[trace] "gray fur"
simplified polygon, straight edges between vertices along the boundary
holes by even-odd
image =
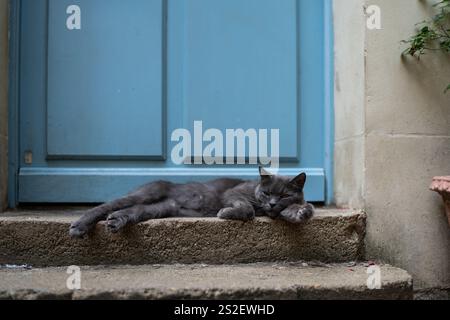
[[[312,217],[314,213],[314,207],[304,201],[303,190],[306,180],[306,174],[302,174],[293,179],[280,176],[271,175],[262,168],[260,168],[261,179],[257,181],[246,181],[235,179],[219,179],[204,183],[177,184],[164,181],[153,182],[144,186],[124,197],[89,210],[77,221],[72,224],[70,230],[70,235],[74,237],[82,237],[91,231],[99,221],[107,221],[107,227],[111,232],[115,233],[127,226],[153,219],[176,217],[217,217],[224,219],[247,221],[253,219],[257,216],[268,216],[274,219],[280,219],[293,223],[303,223]]]

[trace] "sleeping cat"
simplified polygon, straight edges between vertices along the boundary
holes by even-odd
[[[164,181],[155,182],[145,185],[134,192],[124,197],[89,210],[77,221],[70,226],[70,236],[75,237],[82,237],[92,230],[99,221],[106,221],[108,230],[115,233],[128,225],[132,225],[152,219],[175,217],[218,217],[222,219],[248,221],[253,219],[257,216],[267,216],[274,219],[279,219],[294,223],[301,223],[311,218],[314,213],[314,206],[304,201],[303,189],[306,181],[306,174],[303,173],[292,179],[287,177],[272,175],[260,167],[260,179],[256,181],[246,181],[235,179],[219,179],[204,183],[177,184]]]

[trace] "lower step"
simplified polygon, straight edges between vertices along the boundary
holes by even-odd
[[[385,265],[381,267],[381,289],[369,289],[367,285],[367,267],[362,264],[350,267],[343,265],[335,265],[315,267],[285,263],[273,264],[229,265],[216,266],[196,265],[172,265],[97,267],[80,267],[80,279],[81,289],[74,291],[67,289],[67,268],[55,268],[23,270],[0,269],[0,299],[156,299],[284,299],[289,300],[302,299],[413,299],[412,279],[405,271]]]
[[[127,229],[121,233],[113,235],[107,232],[103,224],[99,224],[94,232],[88,238],[80,240],[71,239],[68,235],[70,223],[79,218],[79,213],[64,211],[25,211],[0,215],[0,264],[26,264],[36,267],[75,265],[134,265],[164,263],[182,263],[187,264],[198,263],[221,264],[264,262],[275,261],[306,261],[341,262],[362,260],[364,253],[365,214],[344,210],[318,210],[317,215],[309,222],[300,226],[263,218],[248,223],[240,222],[224,221],[217,219],[170,219],[150,221]]]

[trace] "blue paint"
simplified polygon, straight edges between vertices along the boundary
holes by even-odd
[[[189,181],[207,181],[215,178],[232,176],[236,178],[249,180],[256,179],[255,169],[238,169],[234,168],[222,169],[178,169],[174,168],[152,169],[119,169],[115,168],[107,169],[49,169],[39,168],[35,169],[28,168],[22,169],[20,180],[21,187],[19,202],[32,202],[36,197],[36,190],[46,195],[46,202],[65,203],[75,203],[80,202],[80,190],[95,190],[95,192],[82,193],[84,203],[97,203],[123,196],[125,190],[129,191],[152,180],[168,180],[181,183]],[[304,169],[308,176],[308,188],[304,194],[311,201],[323,201],[324,179],[324,172],[320,169]],[[281,169],[280,174],[294,176],[298,174],[298,169]],[[63,185],[65,190],[59,190]]]
[[[142,73],[137,77],[158,93],[150,94],[143,90],[135,95],[128,90],[127,96],[138,113],[130,117],[129,135],[113,129],[118,120],[129,116],[116,109],[125,102],[116,95],[104,95],[115,87],[118,76],[120,69],[91,72],[85,68],[98,66],[89,61],[85,67],[80,63],[85,49],[96,45],[74,33],[65,40],[65,9],[59,17],[55,10],[68,1],[51,0],[48,8],[45,0],[23,0],[20,82],[20,166],[18,201],[25,202],[101,202],[117,196],[148,180],[164,178],[175,181],[199,180],[225,175],[250,178],[257,176],[257,168],[229,166],[213,172],[210,168],[177,167],[161,158],[175,145],[166,138],[175,128],[191,128],[194,120],[203,120],[205,128],[279,128],[281,132],[282,173],[293,175],[304,169],[310,176],[306,192],[309,200],[318,201],[330,200],[332,185],[332,31],[329,1],[287,0],[282,2],[273,0],[215,0],[143,1],[136,4],[151,18],[155,31],[141,30],[149,41],[144,44],[140,35],[127,48],[142,45],[156,61],[163,61],[155,74]],[[69,61],[77,62],[68,68],[80,82],[89,81],[88,77],[101,77],[95,81],[98,88],[91,95],[79,94],[79,100],[84,105],[66,104],[64,98],[72,90],[79,92],[83,85],[64,87],[62,69]],[[138,10],[126,2],[99,0],[69,1],[80,6],[84,15],[89,7],[107,1],[110,12],[105,17],[107,26],[119,11]],[[134,61],[126,62],[127,67],[142,63],[142,68],[158,68],[153,60],[141,57]],[[101,132],[96,132],[92,120],[106,114]],[[23,163],[23,153],[33,150],[33,165]],[[97,32],[90,29],[88,20],[81,25],[93,40]],[[66,51],[71,41],[81,45],[73,52]],[[113,48],[112,34],[105,40],[98,35],[98,43],[108,42]],[[123,72],[124,76],[132,79],[133,72]],[[164,12],[165,5],[168,17],[166,30]],[[76,123],[76,118],[86,115],[83,121]],[[105,60],[112,64],[116,59],[110,57]],[[62,57],[71,59],[55,64]],[[122,30],[110,25],[119,35]],[[110,135],[113,139],[107,142],[105,137]],[[167,177],[166,171],[177,175]],[[107,105],[114,105],[108,113]],[[11,203],[15,203],[16,196],[12,196]],[[150,14],[150,6],[156,6]],[[139,131],[139,138],[133,139]]]
[[[8,204],[10,208],[15,208],[17,204],[18,190],[18,181],[19,160],[19,116],[18,109],[20,92],[19,91],[19,76],[20,34],[20,1],[12,1],[9,6],[10,11],[9,16],[10,44],[9,42],[9,94],[8,133]]]
[[[299,55],[297,51],[298,31],[297,27],[298,13],[297,0],[276,1],[272,0],[189,0],[186,2],[184,32],[186,46],[183,50],[185,67],[184,81],[185,89],[184,102],[185,120],[184,127],[190,128],[195,120],[203,120],[205,127],[221,129],[223,133],[228,128],[253,128],[258,129],[275,128],[280,129],[280,154],[281,158],[297,160],[299,156],[300,143],[297,128],[300,122],[300,105],[297,88]]]
[[[152,157],[160,159],[164,158],[163,149],[164,135],[162,87],[163,59],[163,0],[134,0],[132,5],[122,0],[97,0],[93,1],[49,0],[48,48],[47,125],[47,151],[50,158],[131,157]],[[66,8],[74,3],[81,6],[82,30],[69,30],[66,26]]]

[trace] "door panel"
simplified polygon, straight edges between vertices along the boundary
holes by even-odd
[[[275,1],[271,0],[188,0],[186,6],[186,84],[185,99],[187,116],[185,126],[192,125],[195,120],[202,119],[205,127],[221,129],[224,133],[227,128],[252,128],[256,129],[279,128],[281,144],[280,156],[284,159],[298,159],[300,145],[298,131],[299,124],[298,65],[298,9],[296,0]]]
[[[303,170],[309,175],[305,196],[311,201],[324,201],[326,192],[325,153],[325,66],[324,2],[305,0],[132,0],[21,0],[20,103],[20,134],[17,199],[12,200],[21,203],[78,203],[101,202],[115,198],[146,182],[163,179],[179,182],[198,181],[227,176],[252,179],[258,176],[257,167],[252,165],[206,166],[175,165],[169,156],[176,143],[169,140],[173,131],[180,128],[192,129],[194,121],[202,121],[204,129],[280,129],[281,174],[294,176]],[[67,30],[67,5],[80,5],[82,18],[81,30]]]
[[[133,0],[131,4],[122,0],[109,0],[79,1],[82,22],[80,30],[70,30],[65,27],[67,18],[66,9],[75,2],[66,0],[49,0],[48,55],[47,149],[49,157],[55,158],[147,157],[163,158],[163,142],[165,129],[162,93],[163,67],[163,13],[162,0]]]

